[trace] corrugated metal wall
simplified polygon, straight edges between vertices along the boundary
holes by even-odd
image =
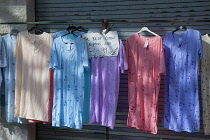
[[[134,19],[151,20],[203,20],[210,19],[210,0],[163,0],[159,1],[153,0],[84,0],[36,0],[36,21],[47,21],[70,20],[108,19]],[[166,129],[162,127],[163,107],[163,102],[164,98],[163,93],[163,83],[161,86],[161,90],[159,98],[159,113],[158,118],[159,121],[158,134],[155,135],[142,132],[133,128],[126,127],[126,122],[128,109],[127,84],[127,74],[121,74],[120,91],[117,112],[115,130],[109,130],[109,138],[111,139],[152,140],[159,140],[161,139],[166,140],[170,139],[193,140],[197,140],[210,139],[210,136],[203,135],[203,129],[200,133],[174,132]],[[49,125],[37,124],[37,140],[53,139],[57,140],[74,139],[106,139],[106,127],[100,126],[85,124],[82,130],[78,131],[73,129],[54,128]],[[142,26],[146,26],[151,30],[163,37],[166,33],[175,29],[177,25],[185,25],[190,29],[199,30],[202,35],[210,32],[210,23],[202,23],[198,22],[192,23],[173,23],[169,22],[147,23],[133,23],[120,22],[114,23],[114,27],[112,30],[118,31],[120,37],[125,44],[127,37],[140,30]],[[48,32],[54,32],[63,30],[67,28],[68,24],[59,24],[54,25],[41,25]],[[81,25],[90,30],[95,32],[102,30],[101,23],[79,23],[81,24],[73,23],[77,26]]]

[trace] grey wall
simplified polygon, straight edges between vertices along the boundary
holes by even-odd
[[[210,0],[131,0],[76,0],[36,0],[36,21],[48,21],[71,20],[107,19],[111,19],[156,20],[210,20]],[[127,74],[121,74],[120,93],[118,104],[115,129],[109,131],[109,135],[110,139],[153,140],[159,140],[162,138],[163,140],[174,139],[199,140],[210,139],[210,136],[203,135],[203,130],[198,133],[176,132],[170,131],[162,127],[163,107],[163,102],[164,98],[163,94],[163,82],[161,85],[161,90],[159,98],[158,113],[159,111],[158,120],[158,134],[156,135],[140,132],[140,131],[126,126],[126,122],[128,109],[127,84]],[[45,125],[39,124],[37,127],[37,136],[38,140],[53,139],[57,140],[70,139],[106,139],[106,127],[86,124],[80,132],[73,129],[54,128],[49,125]],[[203,35],[210,32],[210,23],[176,23],[166,22],[144,23],[132,23],[120,22],[118,23],[113,23],[115,28],[111,29],[118,31],[120,37],[124,43],[128,36],[129,36],[140,30],[143,26],[147,26],[151,30],[163,37],[166,33],[175,29],[177,25],[184,25],[191,29],[199,30]],[[69,24],[57,24],[55,25],[43,25],[42,27],[48,32],[54,32],[66,29]],[[73,23],[77,26],[81,25],[86,28],[92,31],[102,31],[101,23],[79,23],[81,24]]]
[[[26,4],[26,0],[0,0],[0,22],[11,22],[26,21],[27,19],[27,13]],[[3,34],[7,33],[12,29],[10,28],[16,27],[17,29],[24,30],[26,29],[26,25],[0,25],[0,33]]]

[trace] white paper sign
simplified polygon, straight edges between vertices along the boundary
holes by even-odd
[[[98,57],[113,56],[117,56],[118,54],[119,46],[118,35],[117,31],[110,31],[106,34],[102,33],[87,33],[82,35],[83,38],[87,40],[88,48],[88,53],[89,57]]]

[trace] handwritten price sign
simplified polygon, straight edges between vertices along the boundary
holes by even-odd
[[[117,31],[110,31],[106,34],[102,33],[87,33],[82,35],[83,38],[87,40],[88,48],[88,53],[89,57],[98,57],[113,56],[117,56],[118,54],[119,46],[118,35]]]

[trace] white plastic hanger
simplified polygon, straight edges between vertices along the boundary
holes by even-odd
[[[159,35],[155,33],[150,30],[146,27],[142,27],[140,31],[137,33],[140,33],[144,31],[146,31],[156,36],[157,36]]]

